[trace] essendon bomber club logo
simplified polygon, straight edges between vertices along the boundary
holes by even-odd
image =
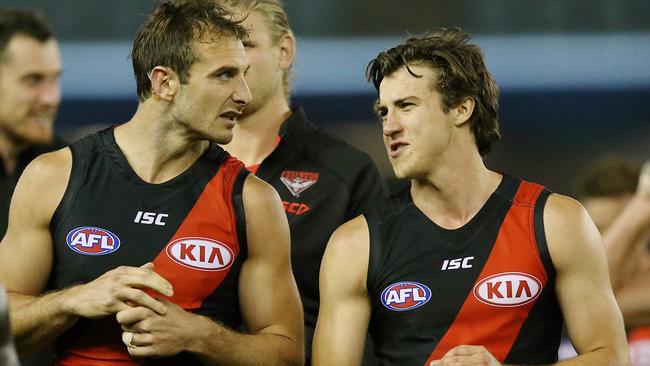
[[[300,196],[300,194],[310,187],[314,185],[318,180],[320,173],[316,172],[296,171],[292,171],[286,170],[282,172],[280,179],[285,186],[289,189],[293,196],[298,197]]]
[[[300,197],[300,194],[310,187],[314,185],[318,180],[320,173],[316,172],[296,171],[286,170],[282,172],[280,179],[294,197]],[[288,213],[296,215],[300,215],[310,210],[310,208],[305,202],[292,202],[283,200],[284,210]]]

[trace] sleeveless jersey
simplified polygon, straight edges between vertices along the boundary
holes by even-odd
[[[152,261],[156,272],[173,284],[174,294],[169,300],[188,311],[207,316],[235,329],[241,323],[237,290],[240,267],[246,255],[245,222],[242,197],[243,182],[248,173],[241,163],[214,144],[187,170],[169,181],[159,184],[149,184],[136,175],[115,141],[112,128],[82,139],[71,146],[73,161],[69,184],[51,222],[54,247],[54,259],[50,282],[51,289],[62,289],[77,284],[90,282],[110,270],[122,265],[137,267]],[[198,365],[199,361],[184,353],[168,359],[132,360],[121,340],[121,330],[113,315],[99,320],[80,319],[56,341],[57,365]],[[150,290],[152,297],[165,297]]]
[[[504,175],[502,182],[475,216],[461,228],[449,230],[437,226],[414,205],[408,188],[392,198],[384,208],[366,216],[370,235],[370,257],[367,284],[372,306],[370,332],[383,365],[428,365],[430,361],[440,358],[453,347],[463,344],[484,346],[502,363],[527,364],[550,363],[556,361],[561,334],[562,319],[554,288],[554,269],[546,244],[543,225],[543,208],[549,193],[544,187]]]

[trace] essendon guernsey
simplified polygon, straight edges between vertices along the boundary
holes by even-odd
[[[149,184],[136,175],[115,142],[112,128],[79,140],[71,146],[73,164],[68,187],[51,223],[54,241],[54,262],[50,285],[54,289],[62,289],[76,284],[90,282],[110,270],[122,265],[138,267],[147,262],[154,262],[155,271],[172,283],[175,295],[169,300],[189,311],[208,316],[230,327],[238,327],[241,322],[237,290],[240,267],[246,253],[245,229],[241,193],[247,170],[215,144],[182,174],[163,184]],[[132,359],[121,339],[121,329],[113,316],[97,320],[81,319],[57,340],[55,365],[130,365],[200,365],[190,354],[181,354],[170,359]]]
[[[554,269],[548,252],[543,229],[543,208],[549,193],[544,187],[505,175],[500,185],[476,215],[462,228],[448,230],[437,226],[414,205],[408,189],[393,197],[381,213],[367,215],[370,234],[370,260],[367,285],[372,304],[370,332],[383,366],[427,365],[432,360],[441,358],[450,349],[461,344],[485,346],[500,362],[508,364],[545,364],[556,362],[562,323],[561,314],[554,290]]]

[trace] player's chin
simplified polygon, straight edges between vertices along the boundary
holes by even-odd
[[[52,129],[42,128],[32,128],[21,135],[22,139],[26,142],[33,145],[48,144],[52,143],[54,138]]]
[[[206,139],[215,143],[223,145],[227,144],[231,142],[233,138],[233,133],[231,129],[229,129],[218,133],[214,133],[209,136],[206,136]]]

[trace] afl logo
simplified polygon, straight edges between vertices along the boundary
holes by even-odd
[[[537,298],[541,292],[542,284],[538,279],[529,274],[517,272],[506,272],[487,277],[479,281],[475,286],[473,292],[474,296],[480,301],[488,305],[500,307],[512,307],[524,305],[531,302]]]
[[[96,227],[87,226],[77,228],[70,231],[66,237],[67,245],[74,251],[81,254],[86,255],[96,256],[109,254],[115,252],[120,246],[120,239],[113,233],[104,229]]]
[[[217,241],[205,238],[190,237],[176,240],[167,245],[166,252],[169,257],[178,264],[198,270],[215,271],[225,270],[231,266],[234,260],[234,255],[231,249],[226,245]]]
[[[427,303],[431,297],[431,290],[426,286],[416,282],[399,282],[390,285],[384,289],[381,295],[381,303],[387,308],[394,311],[405,311],[417,308]]]

